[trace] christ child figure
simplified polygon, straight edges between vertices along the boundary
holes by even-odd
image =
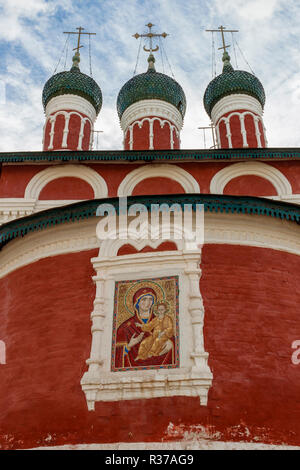
[[[155,318],[145,325],[135,324],[138,326],[145,332],[151,332],[151,335],[146,338],[141,342],[136,360],[140,359],[144,360],[153,356],[158,356],[165,353],[165,350],[170,342],[169,340],[174,336],[174,330],[173,321],[170,315],[167,315],[168,311],[168,303],[163,301],[157,303],[154,310]]]

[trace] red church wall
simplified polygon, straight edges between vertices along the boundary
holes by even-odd
[[[263,126],[262,122],[260,120],[258,123],[260,134],[261,141],[263,149],[264,148],[267,146],[267,145],[264,132],[265,132]]]
[[[171,135],[170,124],[167,122],[165,122],[163,127],[161,127],[160,121],[159,117],[153,121],[153,149],[171,149]],[[149,150],[150,144],[150,138],[149,133],[150,125],[147,119],[143,122],[140,128],[137,120],[133,127],[133,141],[132,150]],[[124,146],[125,150],[130,150],[130,134],[128,128],[125,134]],[[180,145],[179,139],[176,135],[176,131],[173,131],[173,148],[178,149]],[[154,116],[149,116],[148,119],[153,119]]]
[[[259,248],[224,245],[208,245],[203,248],[201,289],[205,310],[205,348],[209,353],[209,363],[214,376],[208,399],[208,406],[199,406],[199,399],[183,397],[96,403],[96,412],[89,412],[79,382],[87,367],[85,361],[89,357],[91,342],[91,313],[96,289],[91,278],[93,271],[90,260],[99,250],[93,250],[48,258],[17,270],[0,281],[1,299],[0,338],[7,344],[7,365],[0,365],[0,441],[2,448],[17,448],[78,443],[133,442],[180,440],[188,435],[195,438],[200,435],[222,440],[239,440],[300,445],[300,410],[299,406],[300,366],[291,364],[292,342],[300,337],[298,311],[300,296],[298,287],[300,280],[299,257],[283,252]]]
[[[89,150],[90,148],[91,127],[90,121],[86,121],[84,127],[84,135],[82,141],[82,149],[85,150]]]
[[[91,186],[85,181],[81,179],[73,177],[62,177],[54,180],[47,184],[42,190],[39,196],[39,200],[54,200],[59,199],[66,200],[70,199],[71,200],[94,199],[94,192]]]
[[[168,178],[160,177],[155,177],[151,178],[147,178],[136,185],[132,193],[132,195],[168,194],[181,194],[185,192],[181,185],[177,182]]]
[[[243,141],[241,123],[240,119],[238,115],[235,114],[229,119],[231,136],[232,148],[244,148]],[[244,122],[246,133],[247,142],[249,148],[257,148],[258,144],[256,134],[256,130],[253,116],[253,112],[252,114],[244,114]],[[221,144],[221,148],[229,148],[226,126],[224,121],[220,121],[225,117],[227,117],[232,114],[232,111],[226,113],[218,119],[217,125],[219,123],[219,128]],[[261,143],[262,147],[266,147],[263,126],[260,120],[259,122],[259,128],[261,135]],[[241,114],[248,111],[245,109],[238,109],[233,112]]]
[[[229,148],[229,144],[227,136],[227,131],[226,126],[224,121],[221,121],[219,125],[219,132],[221,147],[222,149],[226,149]]]
[[[148,150],[150,145],[149,138],[149,121],[145,120],[147,121],[144,121],[141,128],[140,128],[138,124],[133,125],[133,150]]]
[[[161,128],[159,120],[155,120],[153,123],[153,127],[154,135],[153,145],[154,149],[170,149],[171,147],[171,134],[170,127],[169,123],[166,122],[162,128]]]
[[[65,117],[63,114],[59,114],[56,118],[54,128],[53,147],[53,149],[62,149],[63,132],[65,125]]]
[[[173,148],[176,149],[180,149],[180,140],[179,133],[177,136],[177,133],[175,129],[173,129]]]
[[[130,150],[130,133],[128,129],[127,130],[125,134],[124,141],[124,150]]]
[[[243,139],[241,131],[241,125],[239,116],[235,115],[233,115],[230,119],[229,124],[230,122],[230,127],[232,146],[234,148],[242,148],[243,146]]]
[[[31,179],[38,173],[50,166],[48,165],[9,165],[7,166],[2,166],[0,181],[0,198],[20,198],[24,197],[26,187]]]
[[[50,136],[51,126],[50,119],[48,119],[46,123],[46,126],[44,131],[44,135],[43,150],[48,150],[48,149],[50,142]]]
[[[0,178],[0,198],[11,198],[24,197],[25,190],[27,185],[33,176],[47,168],[54,167],[50,165],[3,165]],[[200,183],[201,193],[210,193],[210,183],[213,176],[222,169],[235,163],[207,162],[185,162],[187,163],[177,162],[176,166],[182,168],[191,174]],[[98,164],[92,163],[87,166],[93,169],[101,175],[105,180],[107,184],[109,193],[109,197],[115,197],[119,186],[124,177],[136,168],[140,168],[139,164]],[[290,183],[294,194],[300,194],[300,166],[298,161],[284,161],[280,162],[265,163],[276,168],[284,174]],[[90,198],[87,194],[83,199]],[[269,183],[265,179],[267,187]]]
[[[53,148],[51,149],[48,148],[50,143],[50,138],[51,124],[49,118],[46,125],[46,130],[44,136],[44,142],[43,149],[44,151],[51,150],[55,150],[62,149],[63,138],[63,134],[65,126],[65,114],[58,114],[55,120],[54,131],[53,144]],[[67,141],[67,145],[66,149],[74,151],[78,149],[79,137],[81,126],[81,116],[84,118],[88,117],[85,114],[76,112],[71,114],[69,119]],[[91,129],[91,125],[89,121],[86,121],[83,131],[82,150],[89,150],[90,137]],[[63,110],[63,112],[69,113],[73,110]]]
[[[245,126],[247,134],[247,140],[249,149],[250,148],[257,148],[258,146],[258,141],[257,141],[255,125],[253,116],[248,114],[246,115],[245,116]],[[262,147],[263,145],[263,140],[261,139]]]
[[[71,114],[69,122],[69,129],[67,141],[67,148],[74,151],[78,149],[79,135],[81,124],[81,119],[78,115],[74,114]]]
[[[177,251],[177,247],[175,243],[170,241],[167,241],[163,242],[155,249],[149,246],[144,247],[142,250],[138,250],[131,245],[129,244],[123,245],[118,251],[117,255],[120,256],[132,254],[136,254],[136,253],[141,252],[145,253],[147,252],[166,251]]]
[[[277,195],[277,192],[275,188],[269,181],[264,178],[254,175],[244,175],[233,179],[225,186],[223,193],[229,195],[237,195],[260,196],[266,196]]]

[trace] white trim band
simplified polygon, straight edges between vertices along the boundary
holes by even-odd
[[[271,249],[294,254],[300,256],[300,246],[299,227],[296,223],[259,215],[234,214],[218,213],[205,213],[204,236],[205,244],[218,244],[247,246]],[[23,238],[16,238],[3,247],[0,253],[0,278],[22,267],[51,256],[88,250],[94,248],[100,247],[100,243],[96,236],[96,228],[99,218],[94,218],[73,223],[66,223],[58,226],[50,227],[44,230],[28,234]]]
[[[192,175],[182,168],[172,164],[152,164],[150,165],[144,165],[128,174],[125,177],[120,184],[118,191],[118,195],[119,197],[131,195],[136,185],[146,179],[156,177],[161,177],[170,179],[175,181],[181,185],[186,193],[200,193],[200,188],[198,183]]]
[[[227,166],[214,175],[210,184],[210,193],[215,194],[223,194],[224,189],[231,180],[240,176],[249,175],[255,175],[267,179],[275,188],[278,194],[284,199],[288,196],[292,195],[292,187],[285,175],[276,168],[271,165],[261,162],[241,162]]]
[[[179,111],[176,107],[171,104],[161,100],[143,100],[133,104],[126,109],[121,118],[120,123],[122,130],[125,132],[130,124],[137,120],[139,120],[143,118],[152,116],[159,117],[166,119],[170,121],[176,126],[179,131],[182,129],[183,124],[183,120],[181,115]]]
[[[67,95],[62,95],[54,97],[47,103],[45,111],[46,118],[47,118],[54,113],[58,111],[64,110],[73,111],[77,111],[85,115],[94,123],[96,119],[96,112],[94,106],[88,101],[84,98],[78,95],[66,94]]]
[[[257,115],[262,116],[263,112],[262,106],[258,100],[253,97],[249,95],[243,94],[232,94],[224,97],[215,104],[212,110],[211,115],[211,119],[216,126],[217,121],[225,114],[229,112],[239,110],[239,109],[251,111]]]
[[[37,200],[42,190],[47,184],[56,179],[66,177],[74,177],[86,181],[93,189],[95,198],[107,197],[108,189],[104,178],[94,170],[89,167],[81,165],[60,165],[58,166],[50,167],[38,173],[31,179],[26,188],[25,193],[25,199],[35,199]]]

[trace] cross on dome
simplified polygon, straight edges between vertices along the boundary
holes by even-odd
[[[73,59],[73,66],[77,66],[78,68],[78,64],[80,61],[80,56],[79,49],[83,47],[85,47],[84,46],[80,44],[81,35],[87,35],[91,36],[92,35],[96,35],[96,33],[83,32],[84,28],[80,26],[80,27],[75,28],[79,31],[77,32],[64,32],[64,34],[77,34],[78,36],[77,47],[76,47],[72,50],[76,51],[74,56]]]
[[[208,32],[220,32],[222,37],[222,47],[218,48],[219,50],[222,49],[224,50],[224,53],[227,52],[226,49],[231,46],[230,45],[226,45],[225,42],[225,37],[224,32],[238,32],[238,30],[227,30],[226,27],[225,27],[221,25],[218,29],[210,30],[205,30]]]
[[[144,45],[143,49],[147,52],[150,52],[150,55],[152,55],[152,53],[157,51],[159,50],[159,46],[157,45],[153,50],[152,38],[155,37],[161,37],[166,38],[166,37],[168,34],[164,32],[159,34],[155,33],[152,32],[152,27],[155,26],[155,25],[150,22],[146,25],[149,29],[149,32],[144,34],[135,33],[133,36],[134,37],[137,39],[141,37],[145,37],[149,39],[149,49],[147,49]]]

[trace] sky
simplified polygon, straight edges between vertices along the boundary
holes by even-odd
[[[181,148],[209,148],[212,143],[209,130],[204,141],[203,132],[199,127],[208,126],[210,121],[203,107],[203,96],[207,86],[214,76],[222,72],[221,34],[205,32],[206,29],[217,29],[220,25],[240,31],[234,35],[227,33],[226,38],[233,67],[242,70],[253,71],[263,84],[266,94],[264,118],[269,147],[300,147],[299,105],[300,101],[300,0],[173,0],[0,0],[0,151],[5,152],[42,150],[42,136],[45,119],[41,98],[44,84],[56,72],[70,69],[72,62],[72,50],[76,45],[76,35],[70,36],[67,48],[65,31],[75,31],[80,25],[87,31],[96,33],[91,39],[92,75],[102,89],[103,105],[95,125],[95,130],[102,130],[93,148],[101,150],[122,150],[122,132],[116,110],[116,99],[121,88],[135,73],[144,73],[147,68],[147,54],[142,49],[138,55],[140,41],[131,36],[136,33],[147,33],[146,23],[153,22],[153,31],[159,33],[166,32],[168,37],[153,43],[159,45],[163,40],[163,51],[156,52],[156,70],[175,77],[184,90],[187,100],[187,109],[181,136]],[[88,35],[82,41],[80,68],[82,72],[90,74]]]

